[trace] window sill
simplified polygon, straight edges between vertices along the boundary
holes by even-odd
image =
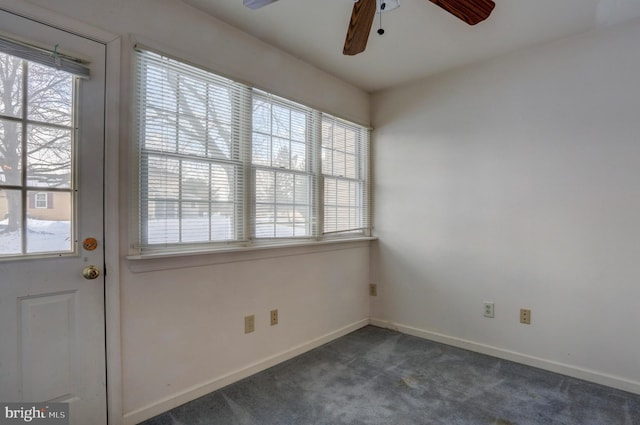
[[[130,255],[125,257],[131,272],[136,273],[205,266],[210,265],[259,260],[272,258],[310,254],[315,253],[363,247],[368,246],[370,241],[378,240],[376,237],[360,237],[356,238],[330,239],[329,240],[282,244],[263,244],[246,247],[229,247],[206,251],[167,253],[156,253],[140,255]]]

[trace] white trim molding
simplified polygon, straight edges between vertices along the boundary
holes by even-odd
[[[165,412],[178,406],[198,398],[262,371],[307,352],[368,325],[369,319],[363,319],[353,323],[319,337],[298,345],[280,353],[276,354],[237,370],[177,393],[169,397],[128,413],[124,414],[124,425],[134,425]]]
[[[120,144],[120,78],[121,38],[116,38],[107,43],[106,98],[104,172],[105,185],[104,190],[105,267],[108,271],[105,276],[105,309],[106,333],[107,389],[108,425],[120,425],[122,421],[123,408],[122,403],[122,358],[121,335],[120,286],[120,258],[119,254],[120,238],[119,214],[120,210],[119,194],[120,178],[119,166]]]
[[[374,326],[394,330],[405,334],[456,347],[529,366],[602,385],[640,395],[640,383],[620,377],[606,374],[599,372],[525,354],[454,337],[402,324],[380,319],[371,318],[369,323]]]
[[[119,189],[120,97],[120,86],[121,40],[120,36],[84,23],[22,0],[3,0],[0,8],[7,11],[41,23],[106,45],[105,122],[105,180],[110,183],[105,188],[105,206],[109,205],[104,212],[106,242],[105,247],[105,263],[108,271],[105,275],[105,313],[107,384],[107,405],[108,425],[122,425],[122,397],[120,311],[120,279],[119,236],[110,239],[109,235],[119,235]]]

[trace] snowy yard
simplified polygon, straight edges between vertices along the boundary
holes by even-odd
[[[69,252],[72,248],[70,221],[52,221],[28,219],[27,226],[27,247],[28,253],[63,252]],[[21,247],[22,241],[21,231],[5,232],[9,220],[5,219],[0,221],[0,254],[20,254],[22,251]]]
[[[221,215],[211,215],[213,216],[192,217],[180,219],[176,218],[156,219],[148,221],[148,244],[163,244],[185,242],[228,241],[234,239],[233,222],[231,218]],[[256,237],[261,238],[307,236],[306,225],[300,224],[295,226],[291,223],[256,223]]]
[[[148,244],[166,244],[184,242],[228,241],[234,239],[233,224],[230,218],[219,215],[209,217],[191,217],[180,220],[176,218],[158,219],[150,220],[148,224]],[[52,221],[28,219],[27,228],[27,253],[68,252],[72,250],[71,230],[70,221]],[[306,226],[302,224],[295,226],[289,223],[258,223],[256,227],[256,236],[260,238],[306,236]],[[0,220],[0,254],[21,254],[22,239],[20,231],[6,232],[7,220]]]

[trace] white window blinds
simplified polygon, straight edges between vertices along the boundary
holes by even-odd
[[[254,197],[254,210],[253,219],[255,238],[314,237],[317,212],[314,200],[316,189],[312,130],[314,126],[314,115],[311,109],[255,90],[252,102],[253,111],[252,130],[252,158]]]
[[[337,119],[328,115],[323,115],[322,124],[322,168],[324,192],[324,234],[362,232],[368,231],[370,224],[370,210],[369,165],[369,142],[368,131],[361,127]]]
[[[136,155],[137,189],[133,216],[138,225],[133,247],[139,253],[164,252],[216,249],[229,244],[243,246],[271,241],[319,240],[326,234],[340,233],[369,235],[368,175],[368,131],[362,127],[342,121],[304,106],[252,88],[160,54],[137,48],[136,119],[137,144]]]
[[[222,78],[197,68],[148,51],[139,51],[138,55],[137,86],[139,157],[139,199],[140,245],[149,248],[159,248],[179,244],[196,244],[226,241],[245,240],[244,211],[245,168],[240,140],[242,127],[247,127],[241,106],[241,98],[246,88],[230,80]]]
[[[22,59],[69,73],[82,78],[89,78],[90,72],[87,64],[80,60],[57,52],[58,46],[56,45],[50,50],[45,49],[25,43],[9,39],[10,38],[0,37],[0,52],[2,52]]]

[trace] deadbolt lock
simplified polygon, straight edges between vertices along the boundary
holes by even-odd
[[[90,280],[98,278],[100,275],[100,271],[97,267],[93,265],[89,265],[83,269],[83,274],[84,278]]]
[[[83,242],[83,247],[85,250],[92,251],[96,249],[98,245],[98,243],[96,239],[91,237],[90,238],[86,238]]]

